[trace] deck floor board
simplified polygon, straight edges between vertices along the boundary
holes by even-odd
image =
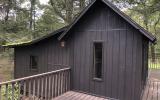
[[[142,100],[160,100],[160,81],[157,81],[149,80],[145,89]]]
[[[70,92],[67,92],[51,100],[114,100],[112,99],[108,99],[104,98],[91,95],[83,93],[72,91],[68,91]]]
[[[53,100],[113,100],[115,99],[110,99],[99,97],[92,95],[87,94],[73,91],[69,91],[57,97],[52,99]],[[157,81],[149,80],[144,91],[144,93],[142,99],[143,100],[160,100],[160,81]]]

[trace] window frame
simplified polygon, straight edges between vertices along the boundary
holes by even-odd
[[[31,71],[38,71],[38,56],[36,55],[30,55],[29,58],[29,67]],[[32,61],[33,63],[33,57],[35,60],[36,62],[37,60],[37,65],[35,66],[34,67]],[[32,68],[35,67],[37,68]]]
[[[99,41],[101,40],[97,41],[93,41],[92,46],[92,55],[93,53],[92,58],[92,79],[95,81],[99,81],[99,82],[103,81],[104,73],[104,41]],[[95,68],[96,70],[95,63],[95,44],[97,43],[101,43],[102,47],[102,59],[101,63],[102,61],[101,68],[102,66],[101,71],[101,78],[96,77],[95,73],[96,74]]]

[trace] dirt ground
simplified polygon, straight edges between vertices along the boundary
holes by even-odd
[[[14,64],[13,61],[9,60],[9,58],[5,57],[0,57],[0,82],[8,81],[9,80],[13,78],[13,68]]]
[[[153,69],[149,71],[149,78],[153,80],[160,81],[160,70],[158,69]]]

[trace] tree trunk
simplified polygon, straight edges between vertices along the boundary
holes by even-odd
[[[35,0],[30,0],[31,5],[30,12],[30,29],[31,31],[35,30]],[[32,34],[32,39],[36,38],[36,33],[34,31]]]
[[[7,5],[6,14],[5,19],[4,17],[5,22],[7,22],[9,17],[9,5],[8,7]]]
[[[8,0],[8,5],[6,7],[6,15],[4,19],[5,22],[7,22],[9,17],[10,8],[12,4],[12,1],[10,0]]]
[[[33,1],[35,0],[30,0],[31,7],[30,10],[30,28],[32,31],[33,21]]]
[[[58,2],[58,0],[57,1],[55,0],[50,0],[50,3],[54,9],[55,13],[60,17],[63,19],[66,24],[70,24],[73,20],[74,17],[76,16],[78,12],[82,10],[85,6],[86,5],[86,1],[90,1],[88,0],[62,0],[64,2]],[[78,4],[79,8],[77,9],[76,10],[74,6],[73,6],[75,2],[76,1],[77,2],[78,1],[79,5]],[[63,7],[59,9],[57,8],[56,8],[58,3]],[[62,12],[63,9],[64,12]],[[65,11],[65,15],[64,13]]]
[[[68,24],[70,24],[72,22],[73,16],[73,0],[66,0],[66,19]]]
[[[85,0],[79,0],[80,4],[79,2],[80,6],[79,4],[80,10],[81,12],[84,8],[85,6]]]

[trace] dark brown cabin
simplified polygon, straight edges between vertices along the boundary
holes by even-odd
[[[137,24],[126,15],[109,2],[106,0],[94,0],[91,4],[85,8],[75,21],[70,25],[54,32],[48,35],[37,40],[31,42],[18,45],[11,45],[9,46],[15,48],[15,78],[17,78],[31,75],[50,71],[63,68],[70,67],[71,69],[71,89],[74,90],[98,95],[108,97],[115,98],[121,100],[140,100],[143,89],[145,85],[148,72],[148,50],[149,42],[155,42],[156,39],[152,35]]]

